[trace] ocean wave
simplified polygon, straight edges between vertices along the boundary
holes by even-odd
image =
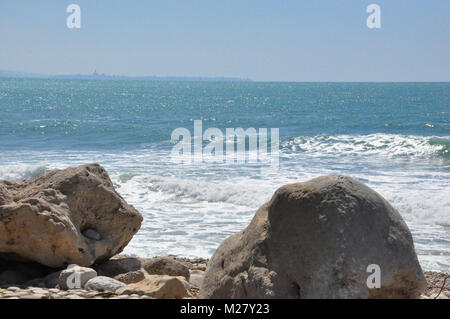
[[[50,170],[49,166],[45,165],[34,165],[18,164],[16,165],[8,165],[0,166],[0,180],[21,180],[39,177],[41,175]]]
[[[161,194],[158,200],[167,199],[166,194],[173,199],[192,199],[199,202],[220,203],[225,203],[252,208],[256,208],[261,204],[264,199],[268,199],[272,188],[266,188],[260,187],[257,183],[253,184],[249,181],[244,182],[234,181],[211,181],[183,178],[168,176],[144,175],[139,175],[131,176],[127,174],[114,179],[117,182],[120,189],[127,193],[130,191],[138,189],[142,190],[145,189],[152,193],[157,193]]]
[[[385,134],[379,134],[357,135],[344,135],[328,136],[324,135],[312,136],[299,136],[281,143],[282,150],[286,153],[306,152],[313,156],[326,156],[330,155],[339,156],[370,156],[375,155],[393,157],[404,157],[408,156],[429,157],[438,156],[448,158],[450,157],[450,137],[431,137],[407,135]]]

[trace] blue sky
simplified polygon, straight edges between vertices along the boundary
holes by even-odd
[[[384,1],[288,0],[283,1],[249,0],[167,0],[163,1],[111,0],[44,0],[38,1],[0,0],[0,69],[28,72],[59,74],[92,73],[95,68],[99,73],[130,75],[243,77],[263,81],[450,81],[450,0],[388,0]],[[82,29],[68,29],[66,25],[66,8],[71,2],[80,5]],[[374,2],[381,6],[381,29],[369,29],[366,25],[366,6]]]

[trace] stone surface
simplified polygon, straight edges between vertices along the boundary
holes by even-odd
[[[99,263],[122,251],[140,227],[142,219],[141,214],[131,206],[127,204],[115,190],[106,170],[96,163],[73,168],[49,172],[37,178],[20,182],[0,181],[0,252],[19,256],[27,260],[32,260],[44,265],[56,268],[75,263],[84,266],[89,266],[95,263]],[[92,231],[88,231],[90,238],[83,235],[88,229],[96,232],[101,238],[100,240]]]
[[[189,268],[178,261],[168,257],[156,257],[154,258],[147,259],[143,261],[143,267],[147,272],[148,274],[153,275],[184,276],[188,281],[190,276]]]
[[[191,270],[190,273],[190,277],[189,282],[191,285],[191,286],[199,289],[201,286],[204,279],[205,274],[204,271],[198,270]]]
[[[144,279],[145,277],[145,275],[143,271],[141,270],[136,270],[138,271],[133,271],[117,275],[113,278],[115,279],[126,284],[136,283]]]
[[[98,276],[89,280],[85,285],[85,289],[98,291],[102,292],[106,291],[107,292],[114,292],[125,285],[124,283],[109,277],[102,276]]]
[[[177,276],[178,277],[163,275],[150,275],[145,279],[137,283],[131,284],[121,288],[116,291],[117,294],[126,295],[130,295],[134,294],[141,295],[145,295],[159,299],[178,299],[192,296],[189,290],[189,283],[185,279],[185,277]]]
[[[98,273],[103,276],[114,277],[118,275],[134,271],[137,271],[141,269],[141,260],[138,258],[125,255],[117,255],[97,267]]]
[[[65,290],[70,289],[76,288],[78,289],[84,287],[87,282],[91,279],[96,277],[97,273],[94,269],[86,267],[81,267],[77,265],[69,265],[67,269],[63,270],[60,274],[58,282],[60,288]]]
[[[200,292],[200,298],[414,298],[419,296],[426,286],[426,282],[414,250],[412,237],[407,226],[397,211],[377,193],[359,181],[345,176],[333,175],[318,178],[302,183],[286,185],[277,190],[270,201],[260,208],[247,228],[225,240],[217,250],[208,265]],[[380,265],[381,272],[381,288],[369,289],[366,283],[368,276],[367,267],[372,264]]]

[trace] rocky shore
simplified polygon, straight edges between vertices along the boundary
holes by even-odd
[[[210,259],[191,259],[172,256],[145,258],[120,254],[139,228],[142,221],[142,215],[116,192],[106,170],[96,163],[47,173],[37,178],[23,181],[0,181],[0,299],[134,299],[251,298],[399,298],[450,299],[450,279],[448,274],[422,271],[415,252],[411,233],[399,213],[380,195],[362,183],[348,176],[334,175],[321,177],[305,182],[283,186],[275,192],[271,200],[260,208],[247,228],[225,240]]]
[[[117,255],[107,262],[93,268],[81,267],[83,276],[89,273],[97,274],[87,281],[83,288],[78,288],[74,280],[74,287],[67,287],[66,282],[67,277],[61,276],[62,271],[58,271],[41,278],[36,278],[28,282],[17,284],[0,282],[0,299],[155,299],[160,298],[169,299],[176,298],[193,299],[198,298],[199,291],[204,275],[208,260],[200,258],[192,259],[169,256],[149,258],[141,258],[124,255]],[[134,283],[141,283],[138,285],[131,285]]]
[[[77,289],[77,288],[65,290],[59,288],[49,288],[45,286],[45,277],[36,281],[33,285],[23,284],[4,284],[0,285],[0,299],[155,299],[155,297],[151,297],[145,294],[131,293],[126,293],[120,294],[108,291],[100,291],[88,289]],[[427,287],[419,299],[450,299],[450,274],[427,271],[424,273],[427,280]],[[190,297],[183,297],[187,299],[198,298],[199,290],[203,280],[208,260],[204,259],[198,259],[178,258],[171,256],[165,257],[179,261],[189,269],[190,275],[189,286]]]

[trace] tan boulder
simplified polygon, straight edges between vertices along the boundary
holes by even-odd
[[[49,172],[37,178],[16,182],[0,181],[0,252],[14,255],[52,267],[63,267],[70,263],[86,266],[101,262],[122,251],[140,227],[142,220],[141,214],[124,200],[115,190],[106,170],[98,164],[90,164],[74,168]]]
[[[147,278],[137,283],[130,284],[115,291],[116,294],[127,295],[136,294],[141,295],[145,295],[159,299],[179,299],[188,297],[192,297],[189,284],[184,277],[180,276],[154,275],[149,275]]]

